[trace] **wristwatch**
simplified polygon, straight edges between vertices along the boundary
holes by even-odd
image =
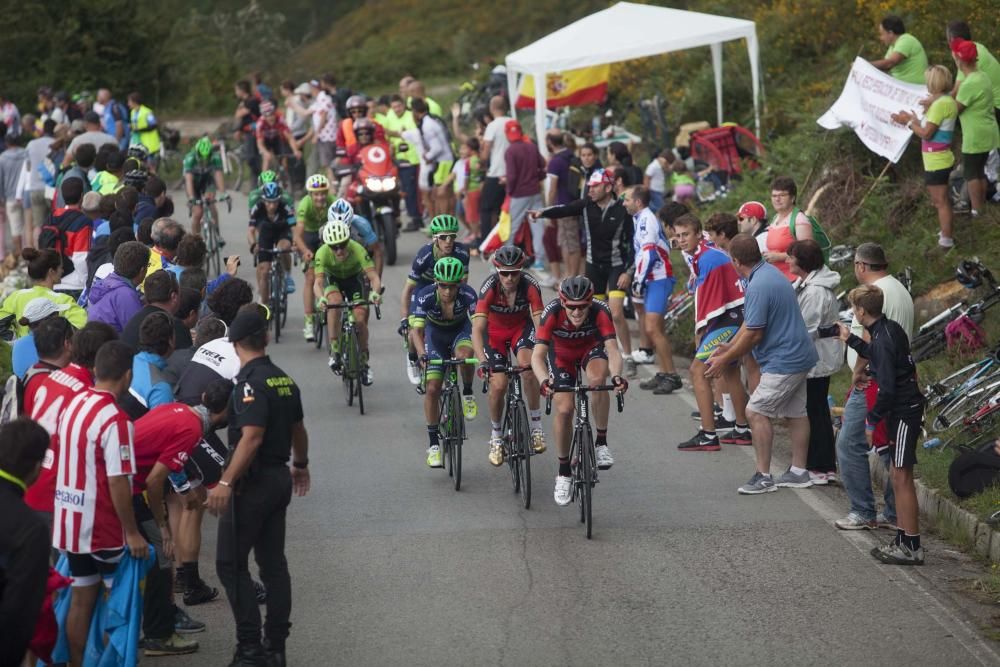
[[[232,488],[230,483],[224,480],[220,479],[218,483],[219,485],[224,486],[228,488]]]

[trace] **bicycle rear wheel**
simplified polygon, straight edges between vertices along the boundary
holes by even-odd
[[[234,191],[238,191],[242,185],[244,164],[235,151],[227,151],[226,156],[227,169],[224,175],[224,179],[227,190]]]

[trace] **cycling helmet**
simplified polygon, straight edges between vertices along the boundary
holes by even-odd
[[[980,264],[976,261],[964,260],[959,265],[956,270],[956,278],[961,285],[968,289],[976,289],[982,285],[982,276]]]
[[[340,244],[350,239],[351,233],[350,228],[346,223],[339,221],[330,221],[323,227],[322,238],[324,243],[330,245],[335,245]]]
[[[127,157],[131,157],[145,163],[149,157],[149,151],[146,146],[140,143],[136,143],[129,146],[127,152]]]
[[[457,234],[459,227],[459,221],[455,216],[447,214],[443,214],[434,217],[431,221],[430,226],[430,232],[432,236],[444,233],[452,233]]]
[[[133,169],[126,173],[123,178],[123,184],[126,186],[131,186],[135,188],[141,192],[144,188],[148,178],[148,174],[146,171],[139,169]]]
[[[364,131],[374,134],[375,126],[374,122],[367,118],[363,117],[354,121],[353,126],[354,132],[357,133]]]
[[[213,148],[211,140],[207,137],[202,137],[196,142],[195,147],[196,152],[202,159],[206,159],[211,155]]]
[[[307,179],[306,187],[307,191],[311,192],[316,191],[324,191],[329,189],[329,182],[326,176],[321,174],[314,174]]]
[[[352,205],[343,198],[339,198],[332,203],[328,209],[327,220],[332,223],[337,222],[349,225],[353,221],[354,213]]]
[[[503,246],[494,253],[492,259],[493,265],[499,269],[519,269],[524,265],[525,256],[521,248],[514,246]]]
[[[436,262],[434,266],[434,277],[436,281],[447,283],[457,283],[461,281],[466,272],[464,264],[459,259],[452,257],[443,257]]]
[[[346,108],[349,112],[354,109],[364,109],[367,113],[367,101],[365,97],[361,95],[351,95],[346,102]]]
[[[279,201],[282,195],[282,189],[277,183],[273,182],[264,185],[261,191],[261,198],[265,201]]]
[[[259,176],[259,184],[261,188],[266,184],[274,182],[277,180],[277,173],[271,170],[267,170],[262,172]]]
[[[559,289],[560,296],[563,300],[570,301],[584,301],[589,300],[593,297],[594,291],[592,282],[586,276],[575,276],[564,279],[560,284]]]

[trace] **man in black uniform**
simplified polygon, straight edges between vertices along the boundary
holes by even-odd
[[[299,389],[292,379],[270,361],[266,353],[268,322],[257,312],[243,311],[234,319],[229,331],[229,340],[233,343],[241,364],[231,401],[229,435],[231,456],[218,484],[208,495],[206,505],[213,514],[220,515],[217,549],[217,573],[225,589],[236,621],[238,642],[232,665],[285,665],[285,642],[290,630],[291,591],[290,578],[284,553],[286,511],[292,495],[305,496],[309,489],[308,444]],[[266,647],[261,642],[261,619],[255,593],[247,567],[251,548],[260,567],[261,578],[268,591],[266,623],[263,628]],[[291,455],[292,467],[287,466]]]

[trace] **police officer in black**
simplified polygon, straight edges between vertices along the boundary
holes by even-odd
[[[229,340],[233,343],[241,364],[230,406],[229,440],[231,456],[217,486],[210,491],[205,505],[213,514],[220,515],[217,549],[217,573],[224,587],[235,618],[238,642],[232,666],[285,665],[285,644],[290,628],[291,592],[290,577],[284,552],[287,508],[293,492],[302,497],[309,491],[308,444],[299,389],[293,380],[272,362],[266,354],[268,323],[253,307],[241,310],[230,327]],[[255,593],[248,570],[248,557],[252,548],[260,570],[260,576],[267,590],[267,613],[261,642],[261,618]]]

